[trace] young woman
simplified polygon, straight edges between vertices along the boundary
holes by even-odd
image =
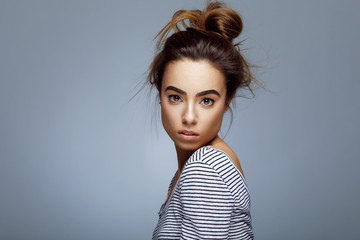
[[[160,210],[158,223],[153,234],[153,239],[253,239],[250,211],[250,200],[248,191],[239,161],[235,153],[218,135],[222,124],[223,116],[229,109],[237,89],[244,87],[250,90],[250,83],[254,80],[250,72],[249,67],[237,46],[233,41],[242,31],[242,22],[240,16],[234,11],[224,7],[221,3],[216,2],[209,4],[203,11],[195,10],[181,10],[175,13],[172,19],[159,34],[158,52],[151,65],[148,80],[151,85],[156,87],[160,98],[162,122],[165,130],[173,141],[176,149],[178,164],[178,169],[170,185],[167,198]],[[174,30],[173,34],[168,37],[170,30]],[[177,24],[182,24],[183,30]]]

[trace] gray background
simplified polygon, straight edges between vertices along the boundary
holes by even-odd
[[[168,21],[176,9],[202,9],[205,1],[99,1],[24,1],[0,0],[0,239],[150,239],[157,220],[157,211],[164,200],[170,179],[177,167],[173,145],[162,129],[154,105],[155,99],[147,97],[147,90],[141,91],[133,100],[128,101],[140,88],[154,52],[153,37]],[[244,18],[245,30],[239,40],[247,39],[242,48],[249,49],[244,52],[253,63],[266,67],[255,70],[255,74],[273,93],[258,88],[254,99],[238,98],[232,128],[225,140],[236,152],[244,169],[252,199],[253,228],[257,239],[360,239],[360,190],[359,186],[360,124],[359,78],[360,1],[311,0],[293,1],[284,0],[228,1],[228,6],[240,12]],[[229,121],[227,116],[225,130]]]

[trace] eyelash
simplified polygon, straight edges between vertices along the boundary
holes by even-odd
[[[170,95],[169,97],[169,101],[174,103],[182,101],[182,99],[177,95]],[[177,100],[175,100],[176,97]]]
[[[214,105],[215,102],[216,101],[210,98],[205,98],[200,101],[201,104],[208,107]],[[180,96],[176,95],[169,95],[169,101],[173,103],[182,102],[182,100]],[[206,104],[205,101],[209,101],[211,103]]]
[[[201,103],[206,106],[210,106],[214,105],[215,101],[213,99],[209,98],[205,98],[201,100]],[[207,101],[211,101],[210,102],[209,104],[205,104],[204,100],[205,102],[205,100]]]

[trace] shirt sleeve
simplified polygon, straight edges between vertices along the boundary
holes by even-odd
[[[219,174],[210,166],[202,162],[193,162],[184,168],[181,181],[180,199],[182,210],[181,239],[227,239],[228,237],[230,221],[234,204],[234,200],[227,185],[225,183]]]

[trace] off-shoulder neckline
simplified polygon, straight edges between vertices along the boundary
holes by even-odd
[[[233,161],[233,159],[224,151],[219,149],[212,146],[206,145],[208,146],[204,146],[198,149],[205,148],[210,148],[214,150],[222,153],[226,155],[227,159],[228,157],[230,161],[233,166],[238,172],[242,178],[245,183],[245,178],[244,176],[238,168]]]

